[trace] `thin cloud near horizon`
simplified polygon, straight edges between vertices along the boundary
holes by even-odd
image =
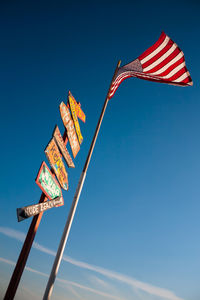
[[[78,296],[78,294],[74,291],[72,291],[74,289],[71,287],[74,287],[88,291],[104,297],[116,300],[122,300],[122,298],[97,290],[84,285],[80,284],[76,282],[67,280],[57,277],[57,281],[62,284],[62,286],[66,288],[67,290],[66,284],[70,286],[70,290],[75,294],[74,295]],[[48,278],[49,276],[48,274],[44,273],[29,267],[25,266],[25,270],[39,275]],[[15,266],[15,262],[12,261],[4,258],[2,257],[0,257],[0,262],[3,262],[7,264]],[[64,283],[64,286],[63,285]]]
[[[130,286],[135,289],[141,290],[151,295],[157,296],[165,299],[174,300],[184,300],[184,299],[177,296],[171,291],[163,288],[157,287],[147,283],[138,280],[133,278],[114,271],[110,270],[94,265],[89,264],[85,262],[80,261],[64,255],[62,259],[62,260],[80,268],[89,270],[97,273],[103,275],[108,278],[117,280],[118,281],[126,284]],[[0,233],[17,240],[23,242],[26,236],[23,232],[17,231],[13,229],[6,227],[1,227],[0,225]],[[44,253],[54,256],[56,255],[56,252],[41,245],[35,242],[33,242],[33,248],[34,248]]]

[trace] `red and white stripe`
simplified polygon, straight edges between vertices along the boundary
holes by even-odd
[[[147,80],[151,81],[155,81],[174,85],[185,86],[193,85],[191,77],[186,67],[184,55],[178,46],[163,32],[162,33],[158,40],[154,45],[149,48],[134,61],[120,68],[112,84],[110,89],[109,98],[111,98],[114,94],[121,82],[127,78],[132,77],[136,77]],[[140,69],[136,68],[134,70],[134,62],[138,61],[141,64]]]

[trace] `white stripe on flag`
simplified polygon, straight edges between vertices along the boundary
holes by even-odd
[[[172,81],[174,82],[180,82],[185,79],[189,76],[190,76],[189,72],[185,72],[185,73],[180,76],[180,77],[175,80]]]
[[[171,48],[164,54],[158,59],[153,63],[147,67],[142,70],[145,72],[146,72],[150,70],[156,66],[169,56],[173,51],[174,53],[174,51],[177,47],[176,43],[175,45],[174,43]]]
[[[184,56],[183,52],[181,51],[177,56],[164,66],[162,68],[155,72],[151,73],[148,73],[154,75],[158,75],[162,73],[166,70],[172,65]]]
[[[142,65],[143,64],[147,61],[153,57],[159,52],[166,46],[170,39],[167,35],[166,37],[162,44],[150,54],[148,56],[141,60]]]
[[[171,77],[175,74],[180,70],[185,67],[185,62],[182,63],[172,70],[168,75],[164,76],[161,77],[165,79],[166,79]]]

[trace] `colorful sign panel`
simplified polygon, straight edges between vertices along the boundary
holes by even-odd
[[[62,120],[67,132],[67,134],[72,151],[73,155],[74,159],[75,158],[80,149],[80,147],[76,133],[74,126],[73,120],[71,119],[71,115],[69,110],[66,105],[62,102],[61,101],[60,108],[60,112]]]
[[[68,99],[72,116],[74,123],[78,139],[80,144],[82,143],[83,139],[80,128],[77,116],[75,104],[76,102],[74,98],[70,92],[69,91]]]
[[[84,113],[81,108],[81,104],[80,103],[76,103],[76,109],[77,117],[83,121],[85,124],[86,118],[86,117]]]
[[[54,207],[58,207],[64,205],[64,201],[62,196],[54,199],[33,205],[20,208],[17,208],[17,214],[18,222],[22,221],[28,218],[36,215],[44,211],[45,211]]]
[[[58,126],[56,126],[54,132],[53,131],[53,136],[56,142],[56,143],[60,150],[68,166],[68,167],[75,168],[75,166],[69,153],[67,149],[66,148],[64,141],[62,137],[59,129]]]
[[[43,162],[41,166],[35,181],[36,181],[37,184],[41,189],[48,199],[53,199],[57,197],[62,197],[62,192],[59,184],[55,178],[54,179],[53,175],[49,169],[45,162]]]
[[[55,138],[53,138],[48,145],[45,150],[45,153],[48,159],[50,164],[54,171],[60,184],[63,189],[68,190],[68,175],[67,173],[63,162],[58,148],[54,139]]]
[[[72,99],[74,103],[76,112],[78,118],[81,119],[85,124],[86,118],[86,117],[83,111],[82,111],[80,102],[76,102],[75,98],[74,98],[71,93],[69,90],[69,95],[71,95],[72,97]]]

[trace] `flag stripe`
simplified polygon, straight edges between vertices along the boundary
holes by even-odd
[[[185,68],[181,68],[178,72],[167,79],[168,80],[174,82],[174,81],[179,79],[179,77],[181,77],[184,73],[188,73],[187,72]]]
[[[168,79],[169,78],[175,74],[180,70],[185,67],[185,62],[184,62],[180,64],[176,67],[170,72],[169,71],[168,75],[164,76],[163,75],[161,76],[165,79]]]
[[[142,70],[145,72],[146,72],[150,70],[158,65],[170,56],[170,54],[172,54],[177,47],[177,46],[175,43],[169,50],[158,59],[153,63],[151,64],[147,67]]]
[[[143,59],[141,60],[141,64],[143,64],[149,60],[162,50],[167,44],[169,41],[169,37],[166,36],[166,37],[162,44],[158,47],[156,49]]]
[[[172,53],[158,65],[152,69],[148,71],[150,72],[147,73],[151,74],[149,73],[155,73],[153,72],[157,71],[164,66],[165,66],[169,63],[170,66],[173,63],[172,60],[177,57],[180,53],[179,48],[176,48],[174,52]]]
[[[145,62],[143,63],[141,60],[142,67],[144,68],[148,67],[151,63],[153,63],[158,59],[164,54],[173,46],[173,42],[169,39],[168,43],[166,44],[164,48],[151,58]]]
[[[180,79],[183,79],[187,77],[188,75],[187,73],[181,74],[180,73],[178,78],[177,76],[177,79],[172,82],[172,81],[165,79],[167,80],[160,79],[159,77],[151,76],[148,75],[143,73],[135,72],[131,71],[133,72],[128,72],[124,73],[119,76],[117,81],[115,81],[111,88],[109,96],[110,99],[114,94],[120,84],[126,79],[132,77],[136,77],[142,79],[144,79],[150,81],[154,81],[162,83],[169,83],[173,85],[182,85],[180,86],[188,85],[192,85],[192,82],[189,83],[189,80],[182,82],[181,82],[182,80]]]
[[[162,44],[166,37],[166,34],[163,32],[162,32],[157,42],[149,48],[138,57],[140,60],[140,61],[150,54],[152,52],[158,47]]]
[[[193,85],[193,84],[192,80],[190,76],[187,77],[187,78],[182,81],[184,83],[188,85]]]
[[[152,73],[148,73],[151,74],[156,75],[163,76],[167,75],[172,69],[184,61],[185,61],[183,55],[183,53],[179,53],[178,55],[167,64],[163,67],[157,71]]]
[[[111,88],[111,91],[117,87],[118,87],[121,82],[125,79],[131,77],[146,78],[148,81],[148,79],[152,79],[156,81],[161,80],[161,78],[159,77],[154,76],[143,73],[132,71],[127,71],[118,76],[118,77],[113,84]],[[188,77],[190,72],[186,71],[186,68],[183,68],[173,76],[170,78],[163,81],[170,83],[172,81],[176,82],[180,82],[179,77],[182,77],[183,73],[187,74]]]
[[[189,76],[189,72],[187,72],[189,71],[185,72],[182,76],[175,80],[173,81],[176,82],[180,82],[185,79]]]

